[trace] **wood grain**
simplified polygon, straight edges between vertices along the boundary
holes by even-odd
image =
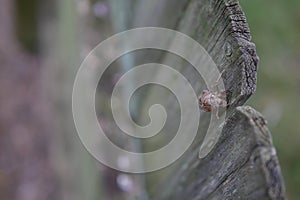
[[[198,153],[210,120],[210,114],[202,113],[198,135],[194,142],[181,158],[172,165],[157,172],[147,174],[148,188],[150,192],[151,199],[284,199],[284,186],[278,161],[266,123],[262,116],[251,107],[241,107],[254,92],[256,88],[258,56],[257,57],[255,46],[251,41],[250,31],[244,14],[237,0],[199,0],[169,1],[147,1],[147,6],[137,6],[139,15],[144,17],[135,18],[132,27],[151,26],[157,26],[175,29],[193,38],[203,46],[217,65],[222,76],[227,93],[228,104],[226,122],[219,141],[211,153],[201,161],[198,157]],[[140,122],[146,123],[148,117],[143,117],[150,105],[157,103],[158,96],[168,112],[168,118],[164,128],[161,133],[163,136],[143,143],[144,149],[148,151],[158,144],[168,142],[174,133],[180,112],[176,100],[171,94],[161,90],[161,88],[151,88],[142,99]],[[160,52],[151,56],[163,63],[175,68],[188,79],[198,94],[207,88],[200,76],[195,75],[195,70],[183,60],[173,55]],[[138,64],[148,61],[148,57],[142,54],[136,60]],[[167,5],[171,6],[174,10],[166,9]],[[157,15],[152,14],[158,11]],[[147,51],[147,55],[152,54]]]
[[[236,107],[233,115],[227,120],[219,140],[214,149],[208,156],[201,160],[197,156],[197,152],[191,154],[185,164],[189,167],[180,167],[171,180],[167,180],[168,184],[164,184],[166,187],[161,187],[160,191],[154,199],[227,199],[284,199],[284,188],[276,152],[271,140],[271,136],[264,119],[259,113],[249,106]]]

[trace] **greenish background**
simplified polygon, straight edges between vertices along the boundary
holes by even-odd
[[[287,199],[300,199],[300,158],[299,154],[300,150],[300,109],[299,105],[300,101],[300,8],[300,0],[290,0],[286,1],[278,0],[267,1],[253,0],[241,0],[240,3],[246,15],[248,23],[250,27],[253,41],[256,45],[258,54],[260,58],[258,73],[258,79],[257,92],[253,95],[248,103],[259,111],[263,113],[269,122],[268,124],[272,134],[274,144],[277,150],[286,187]]]

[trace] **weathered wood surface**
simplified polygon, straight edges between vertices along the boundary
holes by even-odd
[[[200,127],[197,138],[185,154],[173,165],[158,172],[147,174],[151,199],[284,199],[284,188],[279,166],[275,151],[271,141],[271,137],[263,117],[251,108],[247,107],[237,107],[244,104],[249,97],[255,92],[257,66],[258,58],[256,54],[255,46],[251,41],[250,32],[244,15],[237,0],[189,0],[183,1],[177,0],[157,1],[147,1],[147,6],[143,7],[141,0],[137,13],[141,13],[131,27],[146,26],[159,26],[176,29],[190,36],[204,46],[217,65],[220,71],[224,71],[222,76],[227,93],[227,100],[230,104],[227,110],[226,124],[219,142],[208,156],[201,160],[197,156],[210,119],[210,114],[204,113],[201,117]],[[162,91],[158,88],[153,88],[148,92],[148,96],[143,100],[142,113],[147,113],[148,106],[157,103],[157,97],[169,100],[162,103],[168,112],[168,118],[163,131],[159,134],[172,137],[174,126],[178,121],[175,115],[180,112],[176,106],[176,100],[170,100],[170,94]],[[200,93],[205,87],[200,77],[195,75],[192,67],[187,66],[186,62],[171,55],[164,55],[160,62],[176,68],[188,79],[196,91]],[[144,143],[145,150],[150,150],[158,143],[169,141],[162,138],[157,138]],[[163,12],[157,8],[160,6],[164,9],[168,5],[172,6],[174,10]],[[158,15],[154,15],[151,21],[148,16],[158,11]],[[168,120],[175,122],[168,124]],[[168,17],[172,11],[172,17]],[[161,21],[158,19],[170,19]],[[141,62],[139,57],[138,62]]]
[[[168,0],[163,3],[154,0],[147,3],[147,7],[136,6],[143,15],[148,16],[152,13],[153,18],[147,17],[145,19],[139,15],[131,27],[156,26],[171,28],[179,31],[188,35],[200,43],[209,53],[219,68],[220,72],[225,70],[222,76],[228,93],[228,98],[233,108],[244,103],[255,90],[256,86],[256,73],[258,58],[255,50],[255,46],[251,41],[250,32],[244,15],[239,5],[237,0],[186,0],[182,1],[178,0],[172,1]],[[179,65],[180,70],[184,72],[187,76],[191,76],[191,70],[186,69],[186,65],[178,64],[178,60],[172,61],[175,59],[166,57],[162,62],[169,64]],[[165,10],[165,12],[157,11],[159,7],[166,7],[167,4],[173,7],[172,11]],[[173,15],[172,19],[169,16],[171,11]],[[164,20],[159,19],[168,19],[169,23]],[[193,83],[198,82],[196,78]],[[177,4],[181,6],[173,6]],[[140,4],[144,3],[141,0]]]
[[[187,165],[179,169],[176,174],[173,174],[172,181],[169,181],[167,186],[160,189],[159,195],[155,199],[245,199],[284,199],[284,187],[283,189],[281,174],[275,150],[272,143],[271,136],[264,119],[259,113],[252,108],[247,106],[236,108],[233,115],[228,118],[225,125],[220,138],[214,149],[208,156],[201,160],[197,156],[197,151],[190,155],[186,161]]]

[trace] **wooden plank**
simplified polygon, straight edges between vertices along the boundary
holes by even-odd
[[[187,6],[184,14],[177,23],[176,29],[190,36],[201,44],[208,52],[221,71],[225,70],[222,77],[228,94],[228,100],[231,104],[232,108],[243,104],[256,89],[256,76],[258,57],[255,50],[255,46],[251,41],[250,31],[246,22],[246,19],[239,5],[237,0],[191,0]],[[188,70],[185,74],[189,74]]]
[[[135,8],[135,14],[131,27],[156,26],[170,28],[177,30],[188,35],[200,43],[209,53],[218,66],[220,71],[225,70],[222,77],[226,79],[225,84],[228,91],[228,97],[233,107],[243,104],[255,90],[256,86],[256,75],[258,56],[256,55],[255,46],[251,41],[250,32],[244,15],[239,5],[237,0],[208,0],[158,1],[140,1]],[[162,61],[167,64],[169,61]],[[186,74],[191,74],[189,70]],[[153,57],[148,54],[148,57]],[[168,60],[168,58],[163,59]]]
[[[229,102],[226,125],[219,142],[209,156],[202,160],[198,159],[199,149],[206,132],[211,115],[205,112],[201,117],[200,126],[197,137],[192,145],[181,158],[172,165],[162,170],[148,174],[148,188],[153,199],[284,199],[284,189],[277,158],[269,133],[260,114],[248,107],[237,107],[244,104],[249,97],[256,91],[256,77],[258,58],[256,54],[255,46],[251,41],[251,35],[244,15],[237,0],[190,0],[183,3],[172,13],[173,17],[169,18],[169,24],[165,19],[160,23],[159,19],[163,19],[171,13],[161,13],[157,16],[153,16],[154,22],[149,23],[149,17],[139,18],[138,26],[153,25],[176,29],[188,35],[200,43],[208,52],[218,67],[223,79],[227,93],[227,102]],[[176,99],[169,94],[156,87],[147,92],[147,97],[142,101],[140,122],[145,123],[149,118],[142,118],[151,104],[157,103],[159,96],[159,103],[165,106],[168,113],[168,118],[164,128],[161,132],[163,136],[143,143],[144,149],[149,151],[163,143],[168,142],[174,133],[174,124],[177,124],[179,110],[176,106]],[[188,79],[195,90],[199,94],[207,88],[199,76],[195,75],[193,68],[183,60],[173,55],[160,53],[156,58],[161,57],[160,63],[166,64],[175,68]],[[147,8],[139,12],[146,16],[156,12],[157,6],[154,1],[148,1]],[[147,58],[137,59],[139,64],[146,62]]]
[[[203,159],[198,159],[197,151],[190,155],[185,164],[189,167],[182,167],[174,174],[172,179],[167,180],[168,183],[164,185],[166,187],[160,187],[160,191],[154,199],[244,199],[284,199],[284,188],[277,156],[271,140],[271,136],[264,119],[259,113],[250,107],[246,106],[236,108],[233,115],[229,117],[225,125],[220,138],[214,149],[208,156]]]
[[[250,38],[249,30],[242,11],[236,1],[231,1],[215,0],[211,1],[205,0],[190,0],[181,10],[179,19],[174,28],[190,36],[201,44],[208,52],[218,67],[223,79],[227,94],[227,101],[229,104],[229,112],[237,106],[241,105],[248,99],[250,95],[254,93],[256,86],[256,76],[258,57],[257,57],[254,44],[250,42]],[[171,54],[166,55],[161,53],[165,57],[159,62],[171,66],[176,69],[187,78],[197,93],[200,95],[202,91],[208,87],[204,84],[203,80],[187,62]],[[160,99],[167,99],[167,103],[161,102],[166,105],[166,110],[170,111],[173,117],[178,112],[178,108],[174,107],[176,101],[175,97],[170,100],[169,93],[164,92],[159,88],[153,88],[148,94],[147,98],[143,100],[144,103],[141,109],[142,113],[146,113],[150,105],[157,101],[157,96],[160,96]],[[198,133],[205,133],[210,119],[210,114],[204,114],[201,118],[201,127]],[[159,142],[156,140],[146,144],[146,149]],[[204,135],[200,135],[195,145],[199,145],[202,141]],[[165,135],[173,129],[172,125],[166,127]],[[149,8],[148,12],[154,12],[155,6]],[[243,29],[243,30],[237,28],[237,21]],[[142,122],[148,120],[141,117]],[[169,119],[172,121],[178,121],[175,119]],[[172,19],[170,23],[174,23]],[[147,60],[146,57],[143,61]],[[178,18],[178,16],[173,17]]]
[[[177,21],[174,28],[188,35],[200,43],[208,52],[218,67],[220,71],[224,71],[222,76],[227,93],[227,100],[230,104],[228,110],[229,112],[238,105],[242,105],[255,90],[256,84],[256,69],[258,58],[255,52],[255,45],[250,42],[250,37],[248,28],[243,14],[237,2],[218,0],[209,1],[207,0],[191,0],[181,9],[180,16]],[[153,139],[144,143],[144,146],[147,152],[158,143],[166,143],[174,133],[174,124],[179,121],[178,117],[179,109],[176,105],[176,98],[169,98],[170,94],[163,91],[159,88],[153,88],[148,93],[148,97],[143,101],[145,105],[140,109],[142,113],[146,113],[149,106],[156,102],[159,95],[160,99],[159,103],[165,105],[167,111],[169,111],[168,116],[173,116],[168,118],[165,127],[161,134],[165,136],[166,139],[161,138]],[[203,80],[187,62],[171,54],[168,54],[159,62],[171,66],[176,69],[188,79],[196,92],[200,95],[202,91],[208,87],[204,84]],[[205,135],[210,119],[210,114],[204,112],[201,117],[200,126],[197,137],[191,148],[188,150],[184,156],[188,156],[194,149],[199,149]],[[154,173],[150,175],[150,185],[154,184],[158,178],[164,176],[165,174],[172,173],[170,169],[166,169],[158,173]],[[237,15],[240,19],[240,23],[245,30],[237,32],[232,24]],[[153,9],[149,8],[148,12],[154,12],[155,5]],[[142,119],[142,123],[148,119]],[[177,164],[179,163],[184,162],[179,160]],[[185,157],[180,160],[185,160]],[[161,102],[166,100],[168,102]]]

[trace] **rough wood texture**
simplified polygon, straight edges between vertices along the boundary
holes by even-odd
[[[258,58],[255,50],[255,46],[251,41],[250,32],[244,15],[239,5],[237,0],[185,0],[147,1],[143,0],[137,3],[135,14],[131,27],[157,26],[175,29],[188,35],[200,43],[210,54],[218,66],[220,71],[224,71],[222,78],[226,79],[225,84],[228,91],[228,97],[233,107],[243,104],[255,90],[256,86],[256,74]],[[185,73],[190,75],[190,70]],[[166,9],[171,6],[173,9]],[[168,61],[168,58],[163,59]]]
[[[195,0],[177,1],[172,1],[174,7],[173,17],[168,20],[160,21],[156,18],[166,19],[170,12],[161,12],[153,18],[155,22],[150,22],[148,17],[139,17],[137,22],[133,23],[133,27],[140,26],[159,26],[176,29],[190,36],[204,46],[217,65],[220,71],[223,71],[222,77],[228,94],[226,99],[230,104],[228,108],[227,121],[220,140],[211,153],[201,161],[197,156],[210,119],[210,114],[202,114],[198,135],[191,147],[186,152],[175,164],[158,172],[147,174],[151,199],[284,199],[284,188],[278,162],[268,129],[266,127],[265,120],[255,111],[248,107],[236,107],[243,105],[250,96],[256,91],[256,77],[258,58],[255,50],[255,46],[251,41],[250,32],[244,15],[237,0]],[[162,99],[167,99],[167,102],[158,102],[164,105],[168,113],[168,118],[163,131],[160,133],[166,137],[172,137],[174,126],[179,120],[175,117],[179,112],[176,106],[176,100],[170,100],[170,94],[162,91],[158,88],[153,88],[148,92],[148,96],[143,100],[142,113],[147,113],[148,106],[157,103],[158,96]],[[194,70],[184,61],[169,54],[163,57],[159,62],[176,68],[188,79],[196,91],[200,94],[202,90],[206,88],[199,76],[195,75]],[[141,15],[148,16],[157,10],[157,1],[147,1],[147,9],[137,6]],[[147,141],[144,145],[146,150],[150,150],[159,143],[170,141],[160,138]],[[170,1],[163,1],[160,6],[165,7]]]
[[[255,90],[256,86],[256,74],[258,58],[255,51],[255,45],[250,42],[251,38],[249,29],[244,15],[239,5],[237,0],[191,0],[185,8],[185,12],[178,22],[176,28],[181,31],[191,36],[198,41],[204,46],[218,66],[221,72],[225,70],[222,77],[227,91],[228,91],[228,100],[231,104],[232,107],[243,104]]]
[[[201,160],[197,157],[197,152],[192,153],[186,161],[186,167],[181,167],[175,176],[173,173],[173,178],[165,188],[161,188],[161,193],[155,199],[244,199],[284,199],[284,189],[277,157],[276,152],[272,144],[271,136],[264,119],[260,114],[250,107],[247,106],[243,107],[237,107],[232,116],[227,121],[225,125],[220,138],[214,150],[205,158]]]

